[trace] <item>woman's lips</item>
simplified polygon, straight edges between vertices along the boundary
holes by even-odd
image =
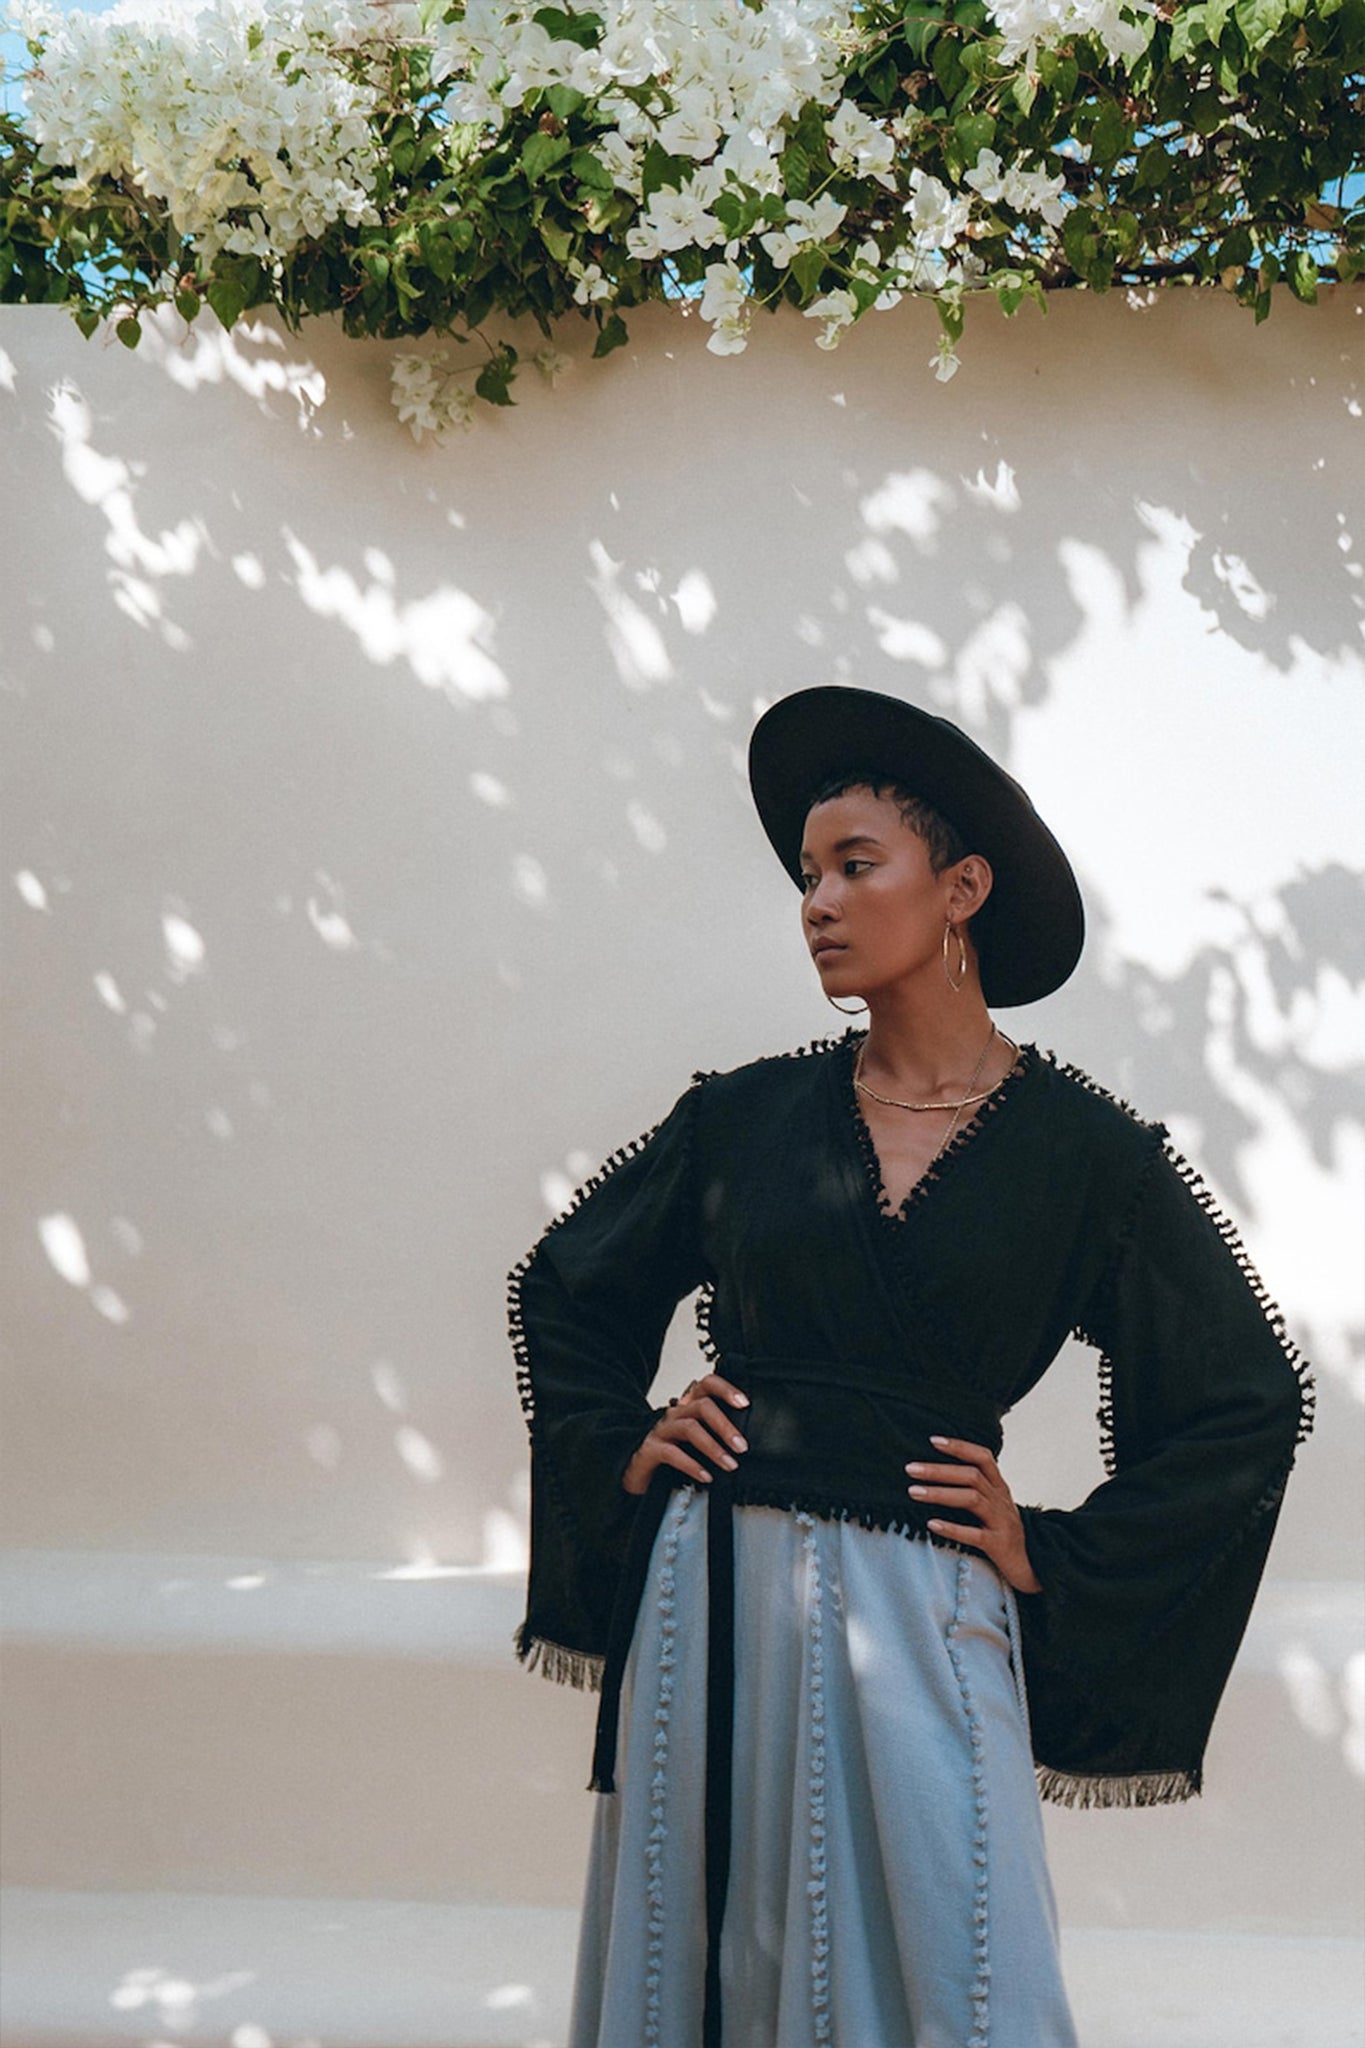
[[[818,963],[822,960],[842,953],[847,948],[841,943],[828,940],[822,940],[816,942],[812,949],[813,958]]]

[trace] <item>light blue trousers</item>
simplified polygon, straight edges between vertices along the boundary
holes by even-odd
[[[732,1861],[721,1956],[725,2048],[1077,2048],[1059,1966],[1055,1908],[1030,1751],[1012,1594],[987,1561],[903,1536],[768,1507],[736,1509],[735,1715]],[[597,1798],[568,2048],[699,2048],[704,1975],[703,1802],[705,1763],[706,1494],[690,1486],[674,1494],[655,1545],[624,1682],[616,1793]]]

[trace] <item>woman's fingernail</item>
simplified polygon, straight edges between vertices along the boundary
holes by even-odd
[[[904,1469],[907,1473],[914,1474],[920,1473],[924,1468],[920,1462],[912,1462],[907,1464]]]
[[[743,1451],[747,1450],[748,1446],[746,1440],[740,1435],[736,1433],[731,1436],[731,1444],[736,1450]]]
[[[948,1444],[951,1440],[945,1436],[931,1435],[930,1441],[936,1445],[941,1446]]]
[[[732,1470],[737,1469],[737,1461],[727,1453],[721,1453],[720,1462],[725,1469]]]
[[[733,1396],[733,1405],[738,1405],[742,1407],[746,1407],[750,1404],[748,1396],[742,1392],[737,1391]]]
[[[908,1490],[909,1494],[914,1497],[922,1497],[927,1494],[928,1489],[921,1485],[912,1485]]]

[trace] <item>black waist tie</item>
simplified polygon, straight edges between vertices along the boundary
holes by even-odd
[[[720,1970],[722,1933],[731,1857],[735,1654],[734,1506],[747,1503],[800,1508],[918,1535],[934,1510],[911,1501],[903,1465],[910,1458],[942,1460],[928,1439],[933,1434],[962,1437],[1000,1450],[1000,1409],[969,1390],[917,1375],[909,1391],[905,1365],[771,1357],[742,1357],[730,1352],[716,1368],[750,1395],[751,1407],[734,1412],[750,1446],[734,1474],[713,1465],[707,1517],[707,1652],[704,1826],[706,1948],[702,2048],[723,2048]],[[618,1584],[605,1656],[590,1789],[614,1793],[621,1687],[654,1544],[671,1491],[690,1482],[675,1467],[660,1465],[639,1505]]]

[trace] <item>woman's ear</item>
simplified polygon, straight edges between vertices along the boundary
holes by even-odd
[[[985,903],[993,886],[993,870],[983,855],[970,854],[950,868],[945,878],[949,884],[947,903],[949,913],[955,923],[963,923],[977,913]]]

